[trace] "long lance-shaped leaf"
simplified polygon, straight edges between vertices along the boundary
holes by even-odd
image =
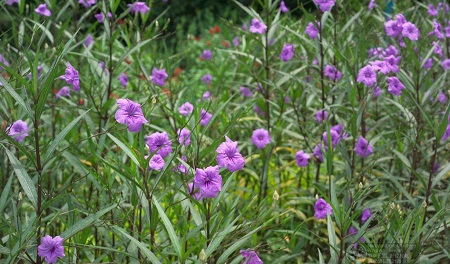
[[[30,108],[25,102],[19,94],[11,87],[9,83],[4,77],[0,75],[0,81],[3,85],[3,86],[6,90],[16,101],[20,106],[22,106],[29,116],[29,118],[32,118],[33,116],[31,113]],[[7,69],[7,67],[4,68]]]
[[[89,110],[87,110],[79,116],[63,129],[56,137],[52,142],[47,150],[45,154],[45,162],[54,157],[52,155],[58,145],[66,136],[70,131],[84,116]]]
[[[12,166],[25,193],[30,200],[32,204],[36,209],[37,207],[37,193],[36,189],[32,180],[28,175],[22,164],[20,162],[7,148],[3,146],[8,156]]]
[[[146,256],[150,262],[155,264],[159,264],[161,263],[158,259],[154,254],[154,253],[149,250],[145,244],[139,241],[135,238],[128,234],[126,231],[119,227],[115,226],[113,226],[113,229],[125,236],[127,238],[140,249],[144,256]]]
[[[62,233],[60,235],[62,238],[66,240],[70,238],[80,231],[90,226],[102,216],[110,211],[116,207],[115,203],[93,214],[88,216],[80,221],[79,221],[74,225],[70,227]]]
[[[175,233],[174,229],[171,222],[170,221],[165,213],[163,208],[161,206],[157,200],[155,196],[154,195],[152,200],[158,211],[160,217],[168,233],[170,239],[174,247],[176,252],[181,260],[182,256],[182,252],[180,243],[179,239]]]
[[[226,263],[229,256],[235,251],[241,248],[253,234],[259,231],[262,227],[263,226],[258,226],[260,227],[256,228],[250,232],[248,233],[229,247],[225,251],[219,258],[219,259],[215,262],[219,264],[222,263]]]
[[[140,166],[139,162],[131,150],[121,141],[119,139],[108,133],[106,134],[123,150],[137,166]]]

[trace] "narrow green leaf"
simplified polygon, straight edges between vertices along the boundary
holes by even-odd
[[[47,161],[55,156],[51,156],[58,145],[66,136],[70,131],[83,117],[89,110],[87,110],[79,116],[63,129],[56,137],[52,142],[47,150],[45,154],[45,161]]]
[[[250,232],[248,233],[225,250],[225,251],[219,258],[216,263],[219,264],[223,263],[227,263],[228,259],[229,256],[234,252],[242,247],[253,234],[259,231],[262,227],[263,226],[258,226],[260,227],[256,228]]]
[[[23,108],[27,113],[30,119],[31,118],[32,120],[33,115],[32,115],[29,107],[25,102],[20,95],[16,93],[14,89],[10,86],[9,82],[2,76],[0,74],[0,81],[3,85],[3,86],[6,90],[15,100],[19,105],[23,107]],[[9,67],[1,66],[4,67],[6,69],[10,68]]]
[[[332,220],[331,215],[327,215],[327,227],[329,242],[330,248],[330,252],[331,256],[330,259],[330,263],[337,263],[337,254],[336,249],[337,251],[336,242],[336,235],[333,224]],[[343,243],[342,240],[341,243]]]
[[[139,162],[135,156],[134,155],[132,151],[121,141],[109,133],[106,134],[124,151],[136,165],[140,166]]]
[[[8,198],[11,187],[11,184],[13,177],[9,177],[9,178],[5,186],[2,191],[2,193],[0,199],[0,214],[3,214],[3,211],[6,206],[6,202]]]
[[[36,189],[32,180],[28,175],[22,164],[20,162],[5,146],[4,148],[8,156],[12,166],[25,193],[30,200],[32,204],[36,209],[37,207],[37,193]]]
[[[397,156],[404,164],[406,166],[409,168],[411,168],[411,164],[407,158],[403,154],[396,150],[392,150]]]
[[[114,204],[113,204],[95,213],[90,215],[83,219],[77,222],[76,224],[72,226],[67,229],[62,233],[59,235],[65,240],[66,240],[70,238],[80,231],[88,227],[94,223],[96,221],[100,219],[100,217],[107,213],[113,209],[118,205]]]
[[[115,226],[111,227],[123,235],[127,238],[135,245],[140,249],[144,256],[146,256],[150,262],[155,264],[159,264],[161,263],[155,255],[147,248],[146,244],[143,243],[139,241],[135,238],[128,234],[126,231],[119,227]]]
[[[176,234],[172,225],[172,224],[165,213],[163,208],[161,206],[157,200],[155,196],[153,196],[152,200],[158,211],[160,217],[168,233],[170,239],[173,245],[176,252],[180,259],[182,258],[182,251],[179,239]]]

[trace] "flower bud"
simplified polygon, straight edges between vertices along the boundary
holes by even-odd
[[[274,201],[278,201],[280,197],[276,190],[275,190],[273,195],[273,199]]]

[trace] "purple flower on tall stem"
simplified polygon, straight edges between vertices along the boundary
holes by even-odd
[[[328,119],[328,112],[325,110],[321,110],[323,109],[319,110],[315,113],[315,119],[320,123],[324,122],[323,121]]]
[[[179,128],[177,132],[178,136],[178,142],[182,145],[188,146],[189,145],[191,141],[190,138],[191,134],[190,130],[186,128],[182,128],[181,131]]]
[[[94,16],[97,20],[99,23],[103,23],[104,21],[104,15],[101,11],[100,13],[94,15]]]
[[[127,73],[122,73],[118,78],[118,79],[123,87],[125,88],[127,86],[128,82],[128,78],[126,74]]]
[[[318,37],[319,31],[316,27],[312,22],[309,22],[305,30],[305,33],[312,39],[316,39]],[[320,22],[318,22],[318,26],[320,27]]]
[[[180,106],[179,110],[180,114],[184,115],[185,116],[189,116],[193,111],[194,107],[191,103],[187,102],[185,103],[184,104]]]
[[[433,4],[429,4],[428,7],[428,11],[427,11],[430,16],[437,16],[438,14],[438,10],[436,9],[435,8]]]
[[[307,167],[310,157],[310,155],[306,153],[301,150],[297,152],[296,153],[296,157],[295,155],[296,162],[299,167]]]
[[[251,22],[251,27],[250,25],[249,31],[252,33],[264,34],[267,28],[267,26],[262,22],[256,18],[253,18]]]
[[[314,0],[313,2],[317,5],[322,12],[330,11],[331,9],[335,4],[335,0]]]
[[[401,34],[403,29],[402,24],[397,21],[393,20],[388,20],[390,21],[385,22],[384,27],[385,27],[385,31],[388,36],[395,38]]]
[[[242,264],[263,264],[263,262],[259,257],[256,252],[249,249],[245,250],[240,250],[241,255],[244,257],[244,263]]]
[[[77,92],[80,90],[80,86],[79,75],[78,71],[69,63],[68,63],[65,71],[65,75],[60,76],[60,80],[61,79],[65,80],[67,84],[72,85],[73,85],[73,90]]]
[[[135,13],[139,12],[143,14],[144,14],[150,10],[150,9],[146,4],[145,2],[134,2],[136,3],[126,5],[131,9],[129,11],[133,13]]]
[[[361,220],[363,223],[367,221],[372,215],[369,208],[365,207],[367,208],[364,208],[361,218]]]
[[[92,7],[91,6],[96,4],[96,0],[79,0],[78,2],[81,4],[86,8]]]
[[[237,36],[234,38],[233,38],[232,42],[235,47],[238,47],[239,45],[239,37]]]
[[[152,71],[151,79],[153,83],[159,86],[165,86],[165,80],[168,78],[168,74],[167,74],[165,69],[164,68],[160,70],[156,68],[155,67]]]
[[[85,47],[89,47],[90,44],[94,42],[93,36],[89,33],[88,34],[85,39],[84,41],[84,45]]]
[[[143,124],[147,122],[142,112],[141,105],[132,101],[128,99],[117,99],[116,101],[119,107],[119,108],[115,114],[115,118],[118,123],[122,124],[126,124],[129,131],[132,132],[139,132]]]
[[[373,7],[374,9],[377,5],[375,2],[375,0],[370,0],[368,7],[369,10],[373,10]]]
[[[373,148],[364,137],[361,136],[358,140],[354,149],[357,155],[363,158],[365,158],[372,154],[373,152]]]
[[[389,84],[388,87],[388,92],[394,95],[399,96],[402,94],[402,90],[406,88],[405,87],[400,81],[398,78],[393,76],[394,77],[388,77],[387,80]]]
[[[205,91],[203,95],[202,94],[202,99],[206,101],[209,101],[210,100],[212,96],[210,91]]]
[[[200,119],[200,124],[201,126],[205,126],[209,123],[212,116],[213,115],[209,113],[204,109],[201,110]]]
[[[328,77],[329,78],[334,81],[338,81],[342,76],[342,73],[338,70],[337,70],[335,66],[331,65],[326,65],[324,69],[324,75]]]
[[[253,131],[251,138],[252,142],[257,148],[261,149],[265,148],[266,145],[270,144],[271,140],[271,138],[268,131],[264,129],[260,128],[262,129],[257,129]]]
[[[373,88],[372,95],[375,99],[376,98],[380,96],[382,92],[381,88],[378,86],[376,86]]]
[[[401,56],[388,55],[390,56],[386,56],[384,59],[385,64],[389,71],[389,72],[396,73],[399,71],[398,63],[399,65],[401,58]]]
[[[200,59],[205,60],[211,60],[212,58],[212,54],[211,50],[204,50],[201,55],[200,58]]]
[[[294,57],[295,53],[295,49],[293,44],[285,44],[281,52],[280,57],[284,62],[285,62],[292,59]]]
[[[4,64],[5,66],[9,66],[9,63],[6,59],[1,53],[0,55],[0,63]],[[3,68],[4,67],[0,66],[0,70],[3,70]]]
[[[402,25],[402,36],[405,37],[406,37],[413,41],[417,41],[419,37],[419,33],[420,34],[418,29],[414,24],[410,22],[407,22]]]
[[[211,166],[204,169],[196,169],[196,175],[194,179],[194,186],[200,189],[200,192],[203,198],[215,198],[222,189],[222,178],[219,172],[219,166]]]
[[[16,121],[6,129],[7,134],[12,137],[13,137],[14,140],[19,142],[23,141],[23,139],[29,135],[29,130],[30,130],[26,122],[25,122],[21,120],[18,120]]]
[[[180,172],[184,174],[187,174],[188,172],[188,170],[184,164],[181,163],[179,164],[178,165],[174,167],[173,171],[176,172]],[[185,162],[187,161],[187,157],[186,156],[182,156],[181,159],[182,160]]]
[[[447,140],[450,136],[450,123],[449,123],[446,128],[446,130],[441,139],[441,141],[443,141]],[[450,120],[450,117],[449,118]]]
[[[208,73],[202,77],[201,78],[200,80],[207,85],[209,85],[212,80],[212,76]]]
[[[149,161],[149,168],[155,170],[159,171],[163,169],[165,165],[165,162],[161,155],[155,154],[154,154]]]
[[[314,217],[315,215],[316,219],[322,219],[326,218],[327,215],[331,215],[332,213],[332,207],[322,198],[321,198],[317,200],[314,206],[314,210],[315,212]]]
[[[339,133],[336,131],[332,129],[330,129],[330,132],[329,132],[331,139],[331,144],[333,149],[335,148],[340,141],[341,137]],[[323,139],[325,144],[325,148],[329,147],[328,146],[328,133],[326,132],[324,132],[323,135]]]
[[[226,141],[220,144],[216,150],[217,154],[217,161],[220,167],[225,167],[232,172],[240,170],[244,167],[245,163],[245,159],[240,153],[238,149],[238,142],[230,140],[227,136]]]
[[[11,6],[12,5],[15,3],[19,3],[19,0],[7,0],[6,3],[6,4]]]
[[[446,103],[448,99],[446,95],[444,94],[446,93],[440,92],[438,95],[437,101],[443,104],[445,104]]]
[[[370,87],[376,83],[377,81],[377,77],[376,73],[372,67],[373,66],[368,65],[359,70],[359,74],[358,72],[357,82],[362,83],[360,82],[364,83],[365,86]]]
[[[284,13],[289,12],[289,10],[286,6],[284,1],[281,1],[280,4],[280,11]]]
[[[58,99],[63,96],[68,97],[70,97],[70,87],[66,86],[62,87],[55,95],[56,99]]]
[[[315,149],[314,147],[313,155],[319,162],[323,162],[323,155],[321,147],[318,145],[316,145]]]
[[[443,60],[441,64],[444,70],[445,71],[450,70],[450,59],[446,59],[444,60]]]
[[[242,86],[239,88],[242,95],[242,96],[247,97],[252,97],[253,95],[253,94],[249,88]]]
[[[46,4],[40,4],[35,10],[36,13],[43,16],[47,16],[47,17],[51,16],[51,11],[48,9]]]
[[[52,237],[49,235],[47,235],[41,239],[41,243],[38,247],[38,254],[40,257],[44,257],[46,262],[50,264],[52,263],[56,263],[57,261],[57,257],[62,258],[66,255],[64,253],[63,240],[60,236]]]
[[[146,137],[145,136],[146,141],[146,145],[148,146],[151,153],[155,152],[160,155],[164,158],[168,156],[172,151],[172,142],[169,138],[167,133],[165,132],[156,132]]]

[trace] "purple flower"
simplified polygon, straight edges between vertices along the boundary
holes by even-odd
[[[296,162],[299,167],[307,167],[309,159],[310,159],[310,155],[302,151],[298,151],[295,156]]]
[[[343,132],[343,125],[341,124],[337,124],[339,125],[332,126],[331,129],[332,130],[336,131],[340,136],[341,139],[346,139],[348,136],[349,135],[345,132]]]
[[[84,46],[87,47],[93,42],[94,42],[93,36],[89,33],[88,34],[85,39],[84,42]]]
[[[163,169],[165,165],[165,162],[163,158],[159,155],[158,154],[154,154],[149,161],[149,167],[150,169],[159,171]],[[145,157],[148,158],[148,157],[149,156]]]
[[[377,77],[376,73],[372,67],[372,66],[369,65],[364,67],[358,72],[357,82],[363,83],[367,86],[370,87],[376,83],[377,81]]]
[[[315,212],[314,216],[318,219],[322,219],[326,218],[327,215],[331,215],[332,213],[332,207],[322,198],[321,198],[317,200],[314,206],[314,210]]]
[[[295,52],[294,45],[292,44],[285,44],[281,52],[280,57],[284,62],[285,62],[292,59],[294,56]]]
[[[200,119],[200,124],[201,126],[205,126],[209,123],[212,116],[213,115],[209,113],[204,109],[201,110]]]
[[[361,136],[355,146],[354,150],[359,157],[365,158],[372,154],[373,152],[373,148],[364,137]]]
[[[188,146],[190,143],[190,137],[191,133],[189,129],[185,128],[180,129],[182,130],[178,129],[177,133],[178,135],[178,142],[182,145]]]
[[[196,169],[196,175],[194,179],[194,183],[195,187],[199,188],[201,193],[202,197],[207,198],[213,198],[217,197],[217,195],[222,189],[222,178],[219,172],[219,166],[211,166],[204,169]]]
[[[67,84],[72,85],[73,85],[73,90],[77,92],[80,90],[80,86],[79,75],[78,71],[69,63],[68,63],[65,71],[65,75],[60,76],[60,80],[61,79],[65,80]]]
[[[167,74],[165,69],[164,68],[160,70],[156,68],[155,67],[152,71],[152,74],[151,79],[153,83],[159,86],[165,86],[165,81],[168,77],[168,74]]]
[[[9,66],[9,63],[6,59],[1,53],[0,55],[0,63],[4,64],[5,66]],[[3,68],[4,67],[0,66],[0,70],[3,70]]]
[[[437,101],[443,104],[444,104],[446,103],[448,99],[444,93],[442,92],[440,92],[438,96]]]
[[[205,91],[203,95],[202,94],[202,99],[206,101],[209,101],[211,99],[211,95],[212,96],[210,91]]]
[[[58,99],[62,96],[70,97],[70,88],[67,86],[62,87],[55,95],[56,99]]]
[[[217,149],[216,148],[217,156],[217,161],[220,167],[225,167],[232,172],[239,170],[240,170],[244,167],[245,163],[245,158],[239,153],[238,146],[238,142],[236,141],[231,141],[228,137],[224,137],[226,138],[226,142],[221,143]]]
[[[145,2],[134,2],[136,3],[126,5],[130,8],[130,12],[135,13],[139,12],[143,14],[144,14],[150,10],[150,9],[146,4]]]
[[[417,27],[412,23],[411,22],[407,22],[402,25],[402,33],[403,37],[406,37],[413,41],[417,41],[419,37],[419,31]]]
[[[192,113],[194,108],[192,104],[188,102],[184,103],[184,104],[180,106],[179,110],[180,114],[185,115],[183,116],[188,116]]]
[[[125,88],[127,86],[128,82],[128,78],[126,74],[124,73],[122,73],[118,78],[118,79],[123,87]]]
[[[399,71],[398,65],[401,59],[401,56],[398,56],[390,55],[386,57],[385,57],[384,61],[387,68],[388,68],[389,72],[396,73]]]
[[[372,95],[375,99],[376,98],[380,96],[382,92],[382,91],[379,86],[376,86],[373,88]]]
[[[170,141],[166,132],[156,132],[148,136],[145,137],[147,146],[149,147],[151,153],[155,152],[163,158],[167,157],[171,152],[172,154],[172,142]]]
[[[38,247],[38,255],[45,258],[45,261],[50,264],[52,263],[56,263],[57,261],[57,257],[62,258],[66,255],[64,253],[63,240],[64,239],[59,236],[57,236],[53,238],[49,235],[47,235],[41,239],[41,243]]]
[[[365,208],[363,211],[361,218],[361,220],[363,223],[367,221],[372,215],[369,208]]]
[[[443,35],[441,31],[442,31],[442,25],[435,20],[433,22],[433,27],[434,27],[432,31],[428,34],[428,36],[433,35],[440,40],[444,39],[443,38]]]
[[[429,4],[428,7],[428,14],[431,16],[437,16],[438,14],[438,10],[436,9],[435,8],[433,4]]]
[[[193,198],[199,201],[203,199],[202,195],[199,192],[199,188],[198,190],[197,186],[194,186],[194,182],[192,182],[188,184],[188,193],[193,196]]]
[[[305,30],[305,33],[312,39],[316,39],[318,37],[319,31],[316,27],[312,22],[309,22]],[[320,22],[318,22],[318,26],[320,27]]]
[[[445,71],[450,70],[450,59],[446,59],[444,60],[443,60],[441,64],[444,70]]]
[[[257,129],[253,131],[251,138],[253,144],[256,145],[257,148],[261,149],[265,148],[265,146],[271,142],[271,138],[268,131],[264,129],[260,128],[262,129]]]
[[[47,8],[46,4],[40,4],[35,10],[36,13],[43,16],[47,16],[47,17],[51,16],[51,11]]]
[[[340,141],[341,137],[339,133],[335,130],[331,129],[329,133],[331,138],[331,144],[333,149],[335,148]],[[323,139],[325,144],[325,148],[329,147],[328,146],[328,132],[324,132],[323,135]]]
[[[423,66],[423,68],[427,69],[431,69],[433,61],[432,58],[430,58],[426,60]]]
[[[175,166],[173,170],[174,172],[178,172],[178,171],[184,174],[187,174],[188,172],[188,170],[184,164],[181,163],[176,166]],[[182,156],[181,158],[185,163],[187,160],[186,156]]]
[[[280,4],[280,11],[284,13],[289,12],[289,10],[286,6],[284,1],[281,1]]]
[[[237,35],[232,41],[233,45],[236,47],[240,46],[239,45],[239,38]]]
[[[389,46],[385,49],[382,51],[382,55],[385,57],[391,56],[391,55],[395,57],[397,57],[399,55],[399,51],[398,50],[394,45],[391,45]]]
[[[374,9],[377,5],[375,2],[375,0],[370,0],[368,7],[369,10],[373,10],[373,7]]]
[[[267,28],[267,26],[256,18],[253,18],[249,30],[251,33],[255,33],[264,34]]]
[[[104,21],[104,16],[102,12],[99,13],[94,15],[94,16],[97,20],[99,23],[103,23]]]
[[[401,33],[402,33],[403,27],[402,29],[402,24],[398,23],[398,21],[390,20],[386,22],[385,22],[384,26],[387,35],[392,37],[395,38]]]
[[[6,129],[7,134],[12,137],[13,137],[14,140],[19,142],[23,141],[23,139],[29,135],[29,130],[30,130],[26,122],[25,122],[21,120],[18,120],[16,121]]]
[[[245,250],[240,250],[241,255],[245,258],[243,264],[263,264],[263,262],[256,253],[255,251],[252,251],[249,249]]]
[[[388,92],[394,95],[399,96],[402,94],[402,90],[406,88],[405,87],[400,81],[398,78],[393,76],[394,77],[388,77],[387,80],[389,84],[388,87]]]
[[[19,0],[7,0],[6,3],[6,4],[11,6],[12,5],[15,3],[19,3]]]
[[[100,61],[99,64],[100,68],[102,69],[102,73],[104,72],[107,76],[109,72],[108,69],[107,69],[104,61]]]
[[[259,107],[260,106],[254,105],[253,109],[255,113],[261,116],[265,116],[265,112]]]
[[[386,74],[390,72],[389,68],[387,64],[388,63],[383,60],[377,60],[370,62],[370,64],[371,68],[372,66],[372,70],[381,72],[382,74]]]
[[[115,114],[115,118],[118,123],[122,124],[126,124],[129,131],[132,132],[139,132],[143,124],[147,122],[142,112],[141,105],[132,101],[128,99],[117,99],[116,101],[119,107],[119,108]]]
[[[201,55],[200,58],[200,59],[205,60],[211,60],[212,58],[212,54],[211,50],[204,50]]]
[[[323,154],[320,146],[318,145],[316,145],[315,149],[314,147],[313,155],[319,162],[323,162]]]
[[[441,141],[443,141],[447,140],[450,136],[450,123],[449,123],[446,128],[446,130],[441,139]],[[450,120],[450,117],[449,118]]]
[[[96,4],[96,0],[79,0],[78,2],[84,6],[86,8],[88,8],[93,5]]]
[[[328,112],[325,110],[318,110],[315,114],[315,119],[320,123],[324,122],[323,121],[328,119]]]
[[[37,78],[38,80],[41,76],[42,71],[43,67],[39,65],[37,68]],[[30,79],[32,79],[32,75],[31,72],[26,76]]]
[[[433,52],[441,57],[443,57],[443,54],[441,46],[440,47],[439,42],[437,42],[433,41],[434,50]]]
[[[209,85],[212,80],[212,77],[209,73],[207,74],[202,77],[201,76],[201,81],[207,85]]]
[[[324,69],[324,75],[330,78],[331,80],[336,81],[337,81],[342,77],[342,73],[336,69],[336,67],[332,65],[326,65]]]
[[[247,97],[252,97],[253,95],[250,89],[246,87],[242,86],[239,88],[242,95],[242,96]]]
[[[322,12],[325,12],[330,10],[335,4],[335,0],[314,0],[313,2],[317,5]]]

